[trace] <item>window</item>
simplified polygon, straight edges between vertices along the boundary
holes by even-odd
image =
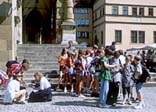
[[[123,6],[123,15],[128,15],[128,7],[127,6]]]
[[[153,16],[153,8],[149,8],[148,10],[148,14],[149,16]]]
[[[75,23],[78,25],[84,26],[88,26],[89,24],[89,20],[87,19],[75,19]]]
[[[120,30],[115,30],[115,42],[120,43],[122,42],[122,31]]]
[[[137,43],[137,31],[131,31],[131,43]]]
[[[131,43],[145,43],[145,32],[143,31],[131,31]]]
[[[86,8],[74,8],[74,14],[88,14],[88,9]]]
[[[154,31],[153,34],[153,42],[156,43],[156,31]]]
[[[101,31],[101,44],[103,44],[103,31]]]
[[[139,8],[139,16],[144,16],[144,8]]]
[[[89,32],[87,31],[77,31],[76,34],[77,39],[78,38],[87,39],[89,38]]]
[[[103,15],[105,15],[105,8],[103,8]]]
[[[81,37],[81,32],[77,31],[76,33],[76,37],[79,37],[77,38]]]
[[[137,16],[137,9],[138,8],[134,7],[132,9],[132,14],[133,16]]]
[[[118,15],[118,6],[112,6],[112,14],[114,15]]]
[[[139,43],[144,43],[145,41],[145,33],[146,32],[142,31],[137,32],[139,33]]]

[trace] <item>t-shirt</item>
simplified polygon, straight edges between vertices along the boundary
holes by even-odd
[[[120,54],[119,60],[120,58],[120,64],[124,65],[125,63],[125,56],[121,55]]]
[[[50,86],[51,88],[51,86],[48,80],[44,77],[42,77],[40,81],[40,88],[41,90],[48,89]]]
[[[132,74],[133,68],[131,64],[132,63],[128,63],[128,64],[124,66],[123,72],[122,76],[123,74],[122,79],[122,83],[124,87],[130,87],[132,84]]]
[[[14,79],[15,80],[10,80],[10,81],[7,86],[6,88],[6,92],[5,90],[3,101],[5,102],[12,103],[13,99],[14,99],[17,92],[20,91],[20,85],[19,81],[18,81]]]
[[[135,79],[139,79],[140,74],[142,74],[142,70],[141,63],[137,63],[134,68],[134,75]]]
[[[99,75],[101,80],[104,80],[102,79],[107,80],[111,80],[112,78],[111,79],[110,69],[108,68],[104,68],[104,71],[101,72],[100,75]],[[105,56],[104,55],[101,59],[101,62],[109,64],[108,58]]]

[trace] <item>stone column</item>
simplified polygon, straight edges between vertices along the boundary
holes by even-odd
[[[16,45],[16,36],[17,36],[15,23],[15,19],[17,15],[17,1],[16,0],[12,0],[12,59],[15,59],[16,55],[17,46]]]
[[[66,10],[65,19],[64,17],[65,21],[66,22],[73,22],[73,24],[75,24],[74,20],[73,7],[73,0],[65,0],[65,3],[64,3],[66,6],[65,12]]]
[[[22,0],[12,0],[12,51],[13,49],[12,55],[12,57],[14,60],[17,55],[16,50],[17,52],[17,44],[22,44]]]
[[[62,33],[62,29],[61,25],[63,20],[63,16],[61,15],[65,15],[63,13],[63,0],[57,0],[56,5],[57,5],[56,14],[56,43],[61,43],[61,39],[63,39],[61,37]]]
[[[62,40],[61,44],[68,44],[68,41],[71,40],[72,40],[74,44],[77,44],[76,39],[76,25],[74,21],[73,6],[74,8],[73,4],[73,0],[64,0],[64,7],[65,5],[64,12],[65,10],[64,16],[64,20],[62,26]]]

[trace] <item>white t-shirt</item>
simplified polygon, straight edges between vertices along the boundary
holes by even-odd
[[[121,55],[120,54],[119,58],[121,62],[122,65],[126,64],[125,63],[125,56]]]
[[[48,89],[50,86],[51,88],[51,86],[48,80],[44,77],[42,77],[40,81],[40,88],[41,90]]]
[[[8,103],[12,103],[12,102],[15,97],[16,93],[20,91],[20,85],[19,81],[15,80],[10,80],[6,88],[6,90],[4,96],[3,101]]]
[[[93,59],[93,58],[89,56],[87,57],[86,58],[86,64],[89,65],[90,65],[90,64]]]
[[[135,78],[135,79],[139,79],[140,74],[142,74],[142,68],[140,63],[136,64],[136,65],[134,69],[135,71],[134,70],[135,74],[135,76],[134,74]]]

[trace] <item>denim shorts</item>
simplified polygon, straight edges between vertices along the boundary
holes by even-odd
[[[98,77],[99,77],[100,72],[95,72],[95,76]]]
[[[68,70],[69,75],[73,75],[74,71],[73,67],[70,67]]]
[[[76,71],[76,74],[82,77],[84,77],[84,71],[82,70],[78,70],[80,71]]]
[[[143,86],[144,85],[140,82],[139,81],[136,85],[136,90],[137,94],[139,92],[141,92],[141,90]]]

